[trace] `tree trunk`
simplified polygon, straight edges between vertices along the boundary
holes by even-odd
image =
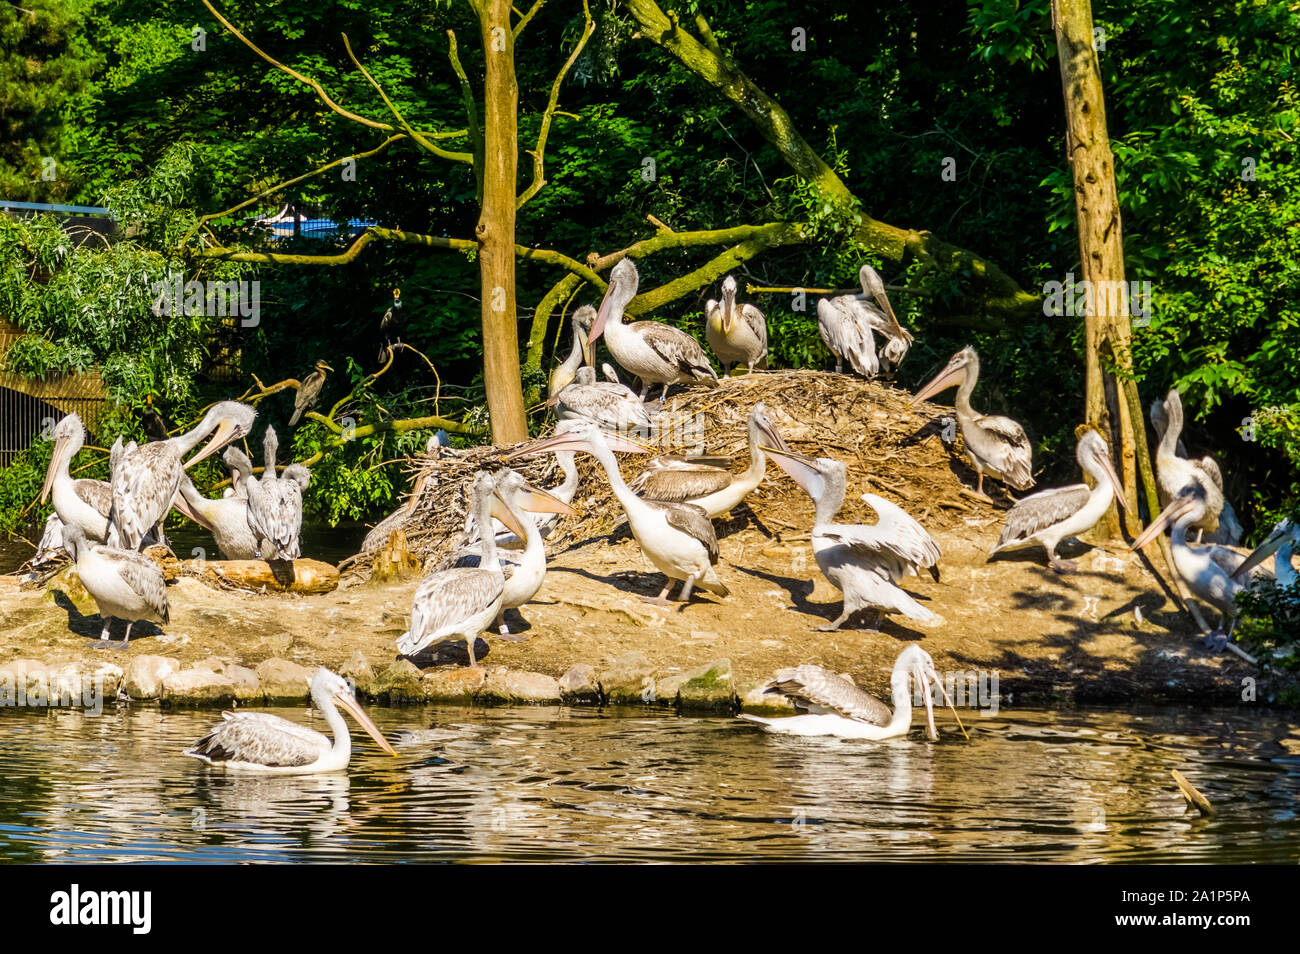
[[[515,229],[517,178],[517,109],[518,93],[513,60],[513,39],[510,18],[512,8],[509,0],[470,0],[479,21],[485,57],[483,198],[480,218],[476,228],[479,251],[485,384],[493,442],[503,446],[528,439],[522,390],[516,309],[515,260]]]

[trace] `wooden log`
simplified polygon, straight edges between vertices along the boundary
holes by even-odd
[[[1192,785],[1180,771],[1171,769],[1172,775],[1182,794],[1189,804],[1193,806],[1204,816],[1214,815],[1215,810],[1209,800]]]
[[[339,580],[339,572],[334,565],[311,559],[300,559],[291,561],[238,560],[234,561],[188,560],[179,563],[178,575],[196,578],[210,585],[235,587],[258,592],[290,592],[304,594],[321,594],[336,590]]]
[[[391,531],[387,544],[374,559],[370,579],[371,583],[381,583],[396,582],[420,576],[422,571],[421,560],[409,551],[405,532],[399,529]]]

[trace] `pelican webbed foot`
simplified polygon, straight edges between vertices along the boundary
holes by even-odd
[[[1220,628],[1208,633],[1204,638],[1204,643],[1207,648],[1216,653],[1221,653],[1226,647],[1228,640],[1228,635]]]
[[[1054,558],[1049,559],[1049,566],[1058,573],[1063,574],[1078,572],[1079,566],[1077,562],[1073,560]]]

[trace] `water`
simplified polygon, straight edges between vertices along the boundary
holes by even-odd
[[[313,777],[226,776],[180,754],[212,724],[216,713],[167,713],[135,707],[107,710],[97,718],[72,710],[0,710],[0,861],[436,861],[441,860],[828,861],[1296,862],[1300,857],[1300,760],[1277,743],[1290,731],[1287,714],[1252,710],[1003,711],[996,720],[975,718],[970,744],[945,723],[939,743],[928,743],[918,728],[907,739],[878,743],[777,737],[733,720],[563,709],[370,709],[401,755],[385,757],[358,731],[349,772]],[[1206,820],[1186,808],[1169,775],[1178,767],[1219,808]],[[278,713],[307,722],[305,710],[279,709]]]

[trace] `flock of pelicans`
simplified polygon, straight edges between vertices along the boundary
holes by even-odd
[[[729,591],[715,570],[720,554],[712,520],[730,511],[761,483],[769,457],[807,493],[815,507],[810,543],[820,570],[843,594],[842,612],[822,629],[837,629],[862,612],[874,627],[885,613],[927,622],[936,616],[902,587],[906,577],[925,571],[939,579],[940,546],[903,508],[873,494],[861,495],[879,519],[872,525],[836,523],[847,489],[846,464],[791,451],[761,403],[749,414],[749,467],[737,474],[720,458],[655,457],[630,484],[622,477],[616,454],[651,450],[631,435],[651,434],[669,386],[717,382],[717,374],[697,340],[677,328],[653,321],[624,322],[624,309],[637,293],[638,274],[630,258],[615,265],[601,306],[578,308],[572,316],[573,349],[551,376],[549,399],[560,421],[551,436],[520,445],[507,459],[554,452],[565,478],[549,491],[531,486],[515,470],[481,471],[473,478],[466,547],[421,582],[414,594],[409,628],[396,640],[399,653],[413,657],[447,641],[464,641],[473,667],[475,640],[490,628],[510,640],[504,613],[533,599],[546,576],[545,536],[562,516],[571,515],[579,480],[573,455],[584,452],[596,459],[642,553],[668,581],[653,603],[666,604],[675,581],[685,603],[697,588],[725,598]],[[42,496],[54,504],[37,560],[66,551],[105,622],[99,646],[127,647],[134,622],[167,623],[169,614],[164,573],[142,550],[163,540],[162,523],[172,508],[210,530],[225,559],[291,560],[300,556],[302,493],[311,476],[303,465],[276,468],[276,432],[266,429],[262,474],[232,443],[249,435],[257,412],[246,404],[228,400],[214,405],[194,428],[177,436],[112,446],[109,482],[72,479],[70,465],[86,437],[75,414],[60,421]],[[1193,594],[1223,613],[1216,640],[1226,641],[1235,622],[1237,593],[1266,576],[1286,586],[1297,579],[1290,557],[1300,534],[1285,522],[1252,555],[1235,548],[1241,535],[1213,459],[1188,459],[1180,443],[1183,410],[1176,390],[1152,407],[1159,484],[1168,505],[1132,546],[1140,549],[1170,525],[1175,570]],[[801,715],[775,719],[748,717],[775,732],[882,739],[907,733],[912,717],[908,679],[914,679],[934,738],[931,687],[939,685],[932,658],[914,643],[900,653],[891,677],[894,711],[843,677],[811,664],[779,671],[767,690],[793,699]],[[288,772],[323,771],[346,766],[351,743],[336,704],[349,711],[386,752],[393,752],[340,678],[322,668],[311,681],[311,697],[334,731],[334,740],[273,715],[232,713],[188,754],[228,768]],[[1015,501],[993,551],[1042,545],[1050,567],[1064,573],[1077,568],[1056,555],[1058,543],[1091,529],[1124,493],[1104,437],[1089,429],[1078,440],[1076,460],[1093,481],[1042,491]],[[914,404],[955,386],[955,417],[982,496],[986,476],[1021,491],[1033,486],[1031,445],[1021,425],[1008,417],[980,414],[970,404],[979,376],[979,356],[968,346],[914,396]],[[863,265],[860,292],[819,301],[818,326],[840,372],[845,361],[866,377],[901,363],[913,340],[894,315],[878,273]],[[728,276],[720,299],[706,305],[706,340],[725,368],[765,369],[768,337],[762,312],[736,300],[736,282]],[[232,484],[220,500],[200,495],[185,470],[222,449]],[[640,380],[640,393],[625,386],[609,364],[598,382],[591,349],[602,335],[615,362]],[[328,366],[318,361],[315,379],[305,379],[295,402],[295,420],[316,400]],[[113,618],[127,623],[120,643],[108,640]],[[658,402],[645,400],[655,385],[662,387]]]

